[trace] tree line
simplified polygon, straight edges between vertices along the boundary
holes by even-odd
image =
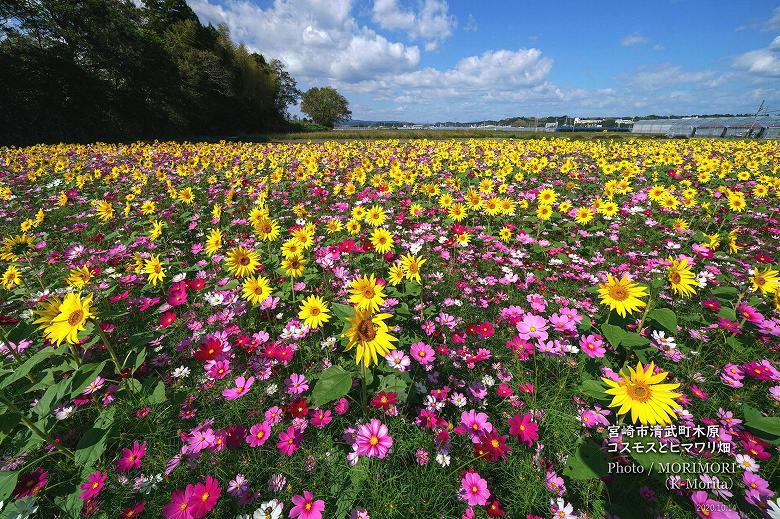
[[[0,0],[0,144],[116,140],[235,134],[287,130],[288,108],[303,96],[294,79],[279,60],[269,59],[233,42],[225,27],[204,26],[184,0]]]

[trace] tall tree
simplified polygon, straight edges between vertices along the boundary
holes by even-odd
[[[351,113],[348,102],[338,91],[331,87],[315,87],[310,89],[303,94],[301,105],[301,110],[312,118],[315,123],[326,127],[333,128],[336,123],[351,119]]]
[[[303,94],[297,87],[297,82],[289,73],[285,68],[283,63],[279,59],[274,59],[269,63],[275,74],[275,83],[274,104],[278,113],[289,118],[288,110],[291,105],[297,104]]]

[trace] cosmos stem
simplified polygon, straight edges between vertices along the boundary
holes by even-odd
[[[1,395],[0,396],[0,403],[3,403],[10,411],[17,413],[20,417],[20,421],[35,435],[72,460],[75,459],[74,453],[69,449],[59,444],[49,435],[38,427],[8,399]]]
[[[120,373],[122,369],[117,357],[116,353],[102,328],[100,327],[100,323],[96,321],[96,326],[98,330],[104,344],[109,353],[116,368],[116,373]]]

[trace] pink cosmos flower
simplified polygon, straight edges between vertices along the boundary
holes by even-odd
[[[765,320],[764,316],[753,307],[746,303],[742,302],[736,307],[736,312],[739,317],[748,321],[755,324],[759,324]]]
[[[221,488],[218,481],[207,475],[204,482],[196,484],[193,489],[192,497],[190,501],[193,519],[199,519],[203,517],[214,508],[219,498],[221,492]]]
[[[579,344],[580,348],[586,355],[592,358],[599,358],[604,357],[606,350],[603,346],[603,338],[599,335],[591,334],[580,338]]]
[[[344,415],[347,411],[349,407],[349,401],[343,397],[338,400],[334,406],[334,410],[337,415]]]
[[[296,495],[292,497],[293,506],[289,513],[290,518],[309,519],[321,519],[325,506],[325,502],[322,500],[314,500],[313,494],[309,491],[304,491],[302,495]]]
[[[299,449],[302,436],[301,432],[293,427],[289,427],[287,430],[279,434],[279,440],[277,443],[277,447],[281,454],[288,456],[290,456]]]
[[[306,383],[306,379],[304,375],[292,373],[289,378],[285,380],[286,390],[289,394],[293,394],[295,395],[303,393],[309,389],[309,385]]]
[[[435,361],[435,353],[433,349],[428,345],[423,342],[417,342],[410,345],[410,352],[411,356],[421,364],[425,366]]]
[[[516,325],[520,338],[527,341],[533,338],[541,340],[546,340],[548,337],[547,328],[547,320],[543,317],[532,314],[525,314],[522,320]]]
[[[312,416],[310,420],[312,424],[316,427],[320,429],[324,428],[328,424],[332,421],[332,414],[330,410],[324,410],[317,408],[312,411]]]
[[[458,496],[471,506],[484,506],[487,502],[490,496],[487,483],[477,472],[472,469],[465,474],[461,481],[461,488]]]
[[[393,439],[389,436],[387,426],[377,419],[372,419],[370,422],[359,427],[356,436],[355,443],[357,447],[357,454],[369,457],[376,457],[381,459],[385,457],[393,443]]]
[[[82,500],[87,500],[95,497],[99,495],[103,487],[107,478],[107,473],[101,473],[100,471],[96,471],[89,475],[86,482],[82,483],[80,487],[83,491],[80,495]]]
[[[231,371],[230,367],[230,363],[226,360],[210,360],[204,365],[208,378],[213,379],[220,380],[226,377]]]
[[[254,377],[250,377],[246,379],[242,376],[238,376],[235,381],[236,387],[223,390],[222,395],[227,400],[233,400],[237,399],[247,393],[256,379]]]
[[[252,447],[258,447],[263,445],[267,441],[270,436],[271,430],[270,426],[266,423],[259,423],[254,425],[249,429],[249,433],[246,437],[246,442]]]
[[[193,432],[188,439],[187,442],[190,452],[197,453],[204,449],[208,448],[214,445],[216,438],[214,431],[210,428],[206,428],[205,430],[201,429]]]
[[[171,496],[171,500],[163,508],[162,512],[165,519],[193,519],[192,509],[193,493],[194,487],[190,484],[184,489],[174,490]]]
[[[510,427],[510,434],[516,437],[519,442],[524,443],[530,447],[539,437],[538,432],[538,425],[531,420],[531,413],[527,413],[522,416],[518,414],[508,420],[508,423]]]
[[[463,428],[465,433],[469,435],[473,443],[479,443],[481,434],[493,431],[493,426],[488,420],[488,415],[484,413],[473,410],[462,412],[461,417],[461,425]]]
[[[135,440],[131,449],[126,448],[122,449],[121,456],[117,463],[116,470],[121,473],[130,471],[131,469],[140,468],[142,460],[146,452],[146,442],[140,443]]]
[[[281,421],[283,414],[282,409],[277,406],[273,406],[266,411],[264,417],[265,415],[265,420],[268,424],[268,425],[272,427],[276,425]]]

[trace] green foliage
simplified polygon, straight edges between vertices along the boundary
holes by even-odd
[[[662,326],[672,334],[676,334],[677,316],[673,310],[666,308],[659,308],[653,310],[648,314],[650,318]]]
[[[287,107],[296,102],[300,94],[293,79],[277,59],[268,64],[264,57],[232,42],[226,30],[203,26],[184,0],[146,0],[141,4],[127,1],[95,0],[84,2],[64,2],[57,0],[42,0],[38,2],[0,2],[0,67],[3,71],[0,92],[4,108],[0,113],[0,144],[72,140],[121,139],[148,137],[242,133],[283,128]]]
[[[312,391],[312,401],[314,405],[318,407],[335,400],[347,394],[352,385],[352,375],[339,365],[335,365],[322,372]]]
[[[333,88],[329,87],[315,87],[310,89],[303,94],[301,105],[301,110],[306,114],[310,116],[314,122],[325,127],[332,128],[336,123],[348,120],[351,116],[347,100]]]
[[[584,439],[580,438],[577,442],[574,455],[570,456],[563,473],[571,478],[580,480],[598,478],[607,474],[607,461],[604,454],[596,443],[591,439]]]

